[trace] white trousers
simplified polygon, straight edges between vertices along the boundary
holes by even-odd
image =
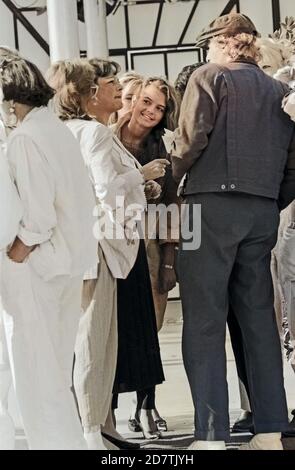
[[[82,277],[72,279],[66,276],[60,276],[47,283],[37,275],[30,265],[30,261],[20,264],[12,262],[5,255],[2,262],[2,270],[1,291],[4,310],[3,317],[14,386],[29,446],[33,450],[54,450],[87,449],[71,389],[74,348],[80,314],[82,283]]]
[[[15,433],[14,424],[8,410],[8,395],[12,381],[10,368],[5,334],[2,315],[2,309],[1,298],[0,300],[0,450],[13,450],[15,446]]]

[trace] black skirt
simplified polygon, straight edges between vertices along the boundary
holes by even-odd
[[[152,387],[164,381],[164,376],[161,359],[158,338],[154,306],[146,254],[144,241],[141,239],[138,255],[134,266],[126,279],[117,281],[118,293],[118,356],[116,373],[113,390],[113,393],[131,392],[141,390]]]

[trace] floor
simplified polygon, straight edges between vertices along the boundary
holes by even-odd
[[[117,416],[118,429],[124,436],[141,443],[144,449],[168,449],[181,450],[186,449],[193,439],[193,408],[187,379],[184,371],[181,354],[181,335],[182,323],[180,302],[176,300],[169,300],[168,309],[164,326],[160,334],[161,353],[165,371],[166,381],[157,388],[157,406],[162,416],[167,419],[168,427],[168,432],[164,433],[161,439],[149,442],[144,440],[140,433],[130,433],[127,427],[127,422],[132,404],[133,394],[121,394]],[[239,416],[240,409],[237,378],[234,359],[228,338],[226,343],[227,355],[228,379],[230,403],[230,417],[232,423]],[[285,384],[288,400],[289,409],[295,409],[295,376],[290,366],[285,363]],[[250,435],[232,435],[228,445],[229,449],[237,449],[240,443],[250,439]],[[27,448],[24,432],[20,429],[17,433],[17,449],[22,450]],[[295,438],[284,440],[284,447],[295,450]],[[10,405],[16,421],[20,428],[19,420],[13,399],[12,398]]]

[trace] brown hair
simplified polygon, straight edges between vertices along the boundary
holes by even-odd
[[[54,96],[54,91],[47,83],[37,66],[29,61],[15,55],[0,56],[0,85],[3,91],[4,100],[8,101],[12,100],[18,103],[35,107],[46,106],[51,98]]]
[[[83,99],[89,97],[92,89],[95,85],[95,73],[93,68],[86,59],[79,59],[71,61],[60,61],[53,64],[47,72],[47,79],[49,83],[56,91],[54,99],[54,107],[56,112],[60,119],[65,120],[80,118],[86,118],[87,120],[86,112],[83,106]]]
[[[174,130],[176,126],[177,122],[178,115],[179,109],[179,99],[174,87],[170,84],[166,78],[162,77],[154,76],[156,77],[150,77],[145,80],[143,84],[142,91],[151,84],[156,86],[164,95],[166,99],[166,108],[161,122],[157,125],[155,129],[162,130],[166,128],[170,130]]]
[[[90,65],[94,68],[96,79],[103,77],[115,76],[116,75],[120,72],[121,68],[119,64],[113,61],[102,59],[97,58],[93,58],[88,61]]]

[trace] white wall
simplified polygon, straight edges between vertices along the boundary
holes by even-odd
[[[129,7],[130,38],[132,47],[151,47],[159,7],[159,3],[149,5],[135,5]],[[158,33],[157,45],[166,45],[177,44],[194,2],[190,1],[177,3],[165,4],[163,8],[163,14]],[[185,43],[194,43],[197,33],[211,21],[220,14],[229,0],[201,0],[184,40]],[[273,28],[272,15],[272,0],[240,0],[241,11],[250,16],[263,35],[271,33]],[[108,24],[108,35],[109,45],[111,49],[127,47],[124,10],[121,6],[114,15],[109,15],[107,20]],[[19,27],[20,50],[23,55],[35,61],[44,72],[49,64],[49,59],[46,54],[24,29],[20,24]],[[135,56],[134,61],[134,68],[144,74],[164,74],[164,63],[162,57],[157,54],[149,56]],[[12,15],[0,0],[0,44],[5,44],[14,48],[14,39]],[[198,56],[193,52],[184,52],[180,54],[169,54],[168,59],[170,79],[174,80],[180,70],[185,64],[196,61]],[[26,13],[27,17],[41,35],[48,41],[47,14],[37,16],[33,13]],[[282,20],[286,16],[295,15],[295,0],[280,0]],[[86,50],[86,43],[85,24],[79,23],[80,49]],[[125,61],[123,57],[117,57],[116,59],[125,70]],[[18,0],[17,3],[26,6],[30,2],[26,0]],[[37,4],[43,7],[47,0],[38,0]]]

